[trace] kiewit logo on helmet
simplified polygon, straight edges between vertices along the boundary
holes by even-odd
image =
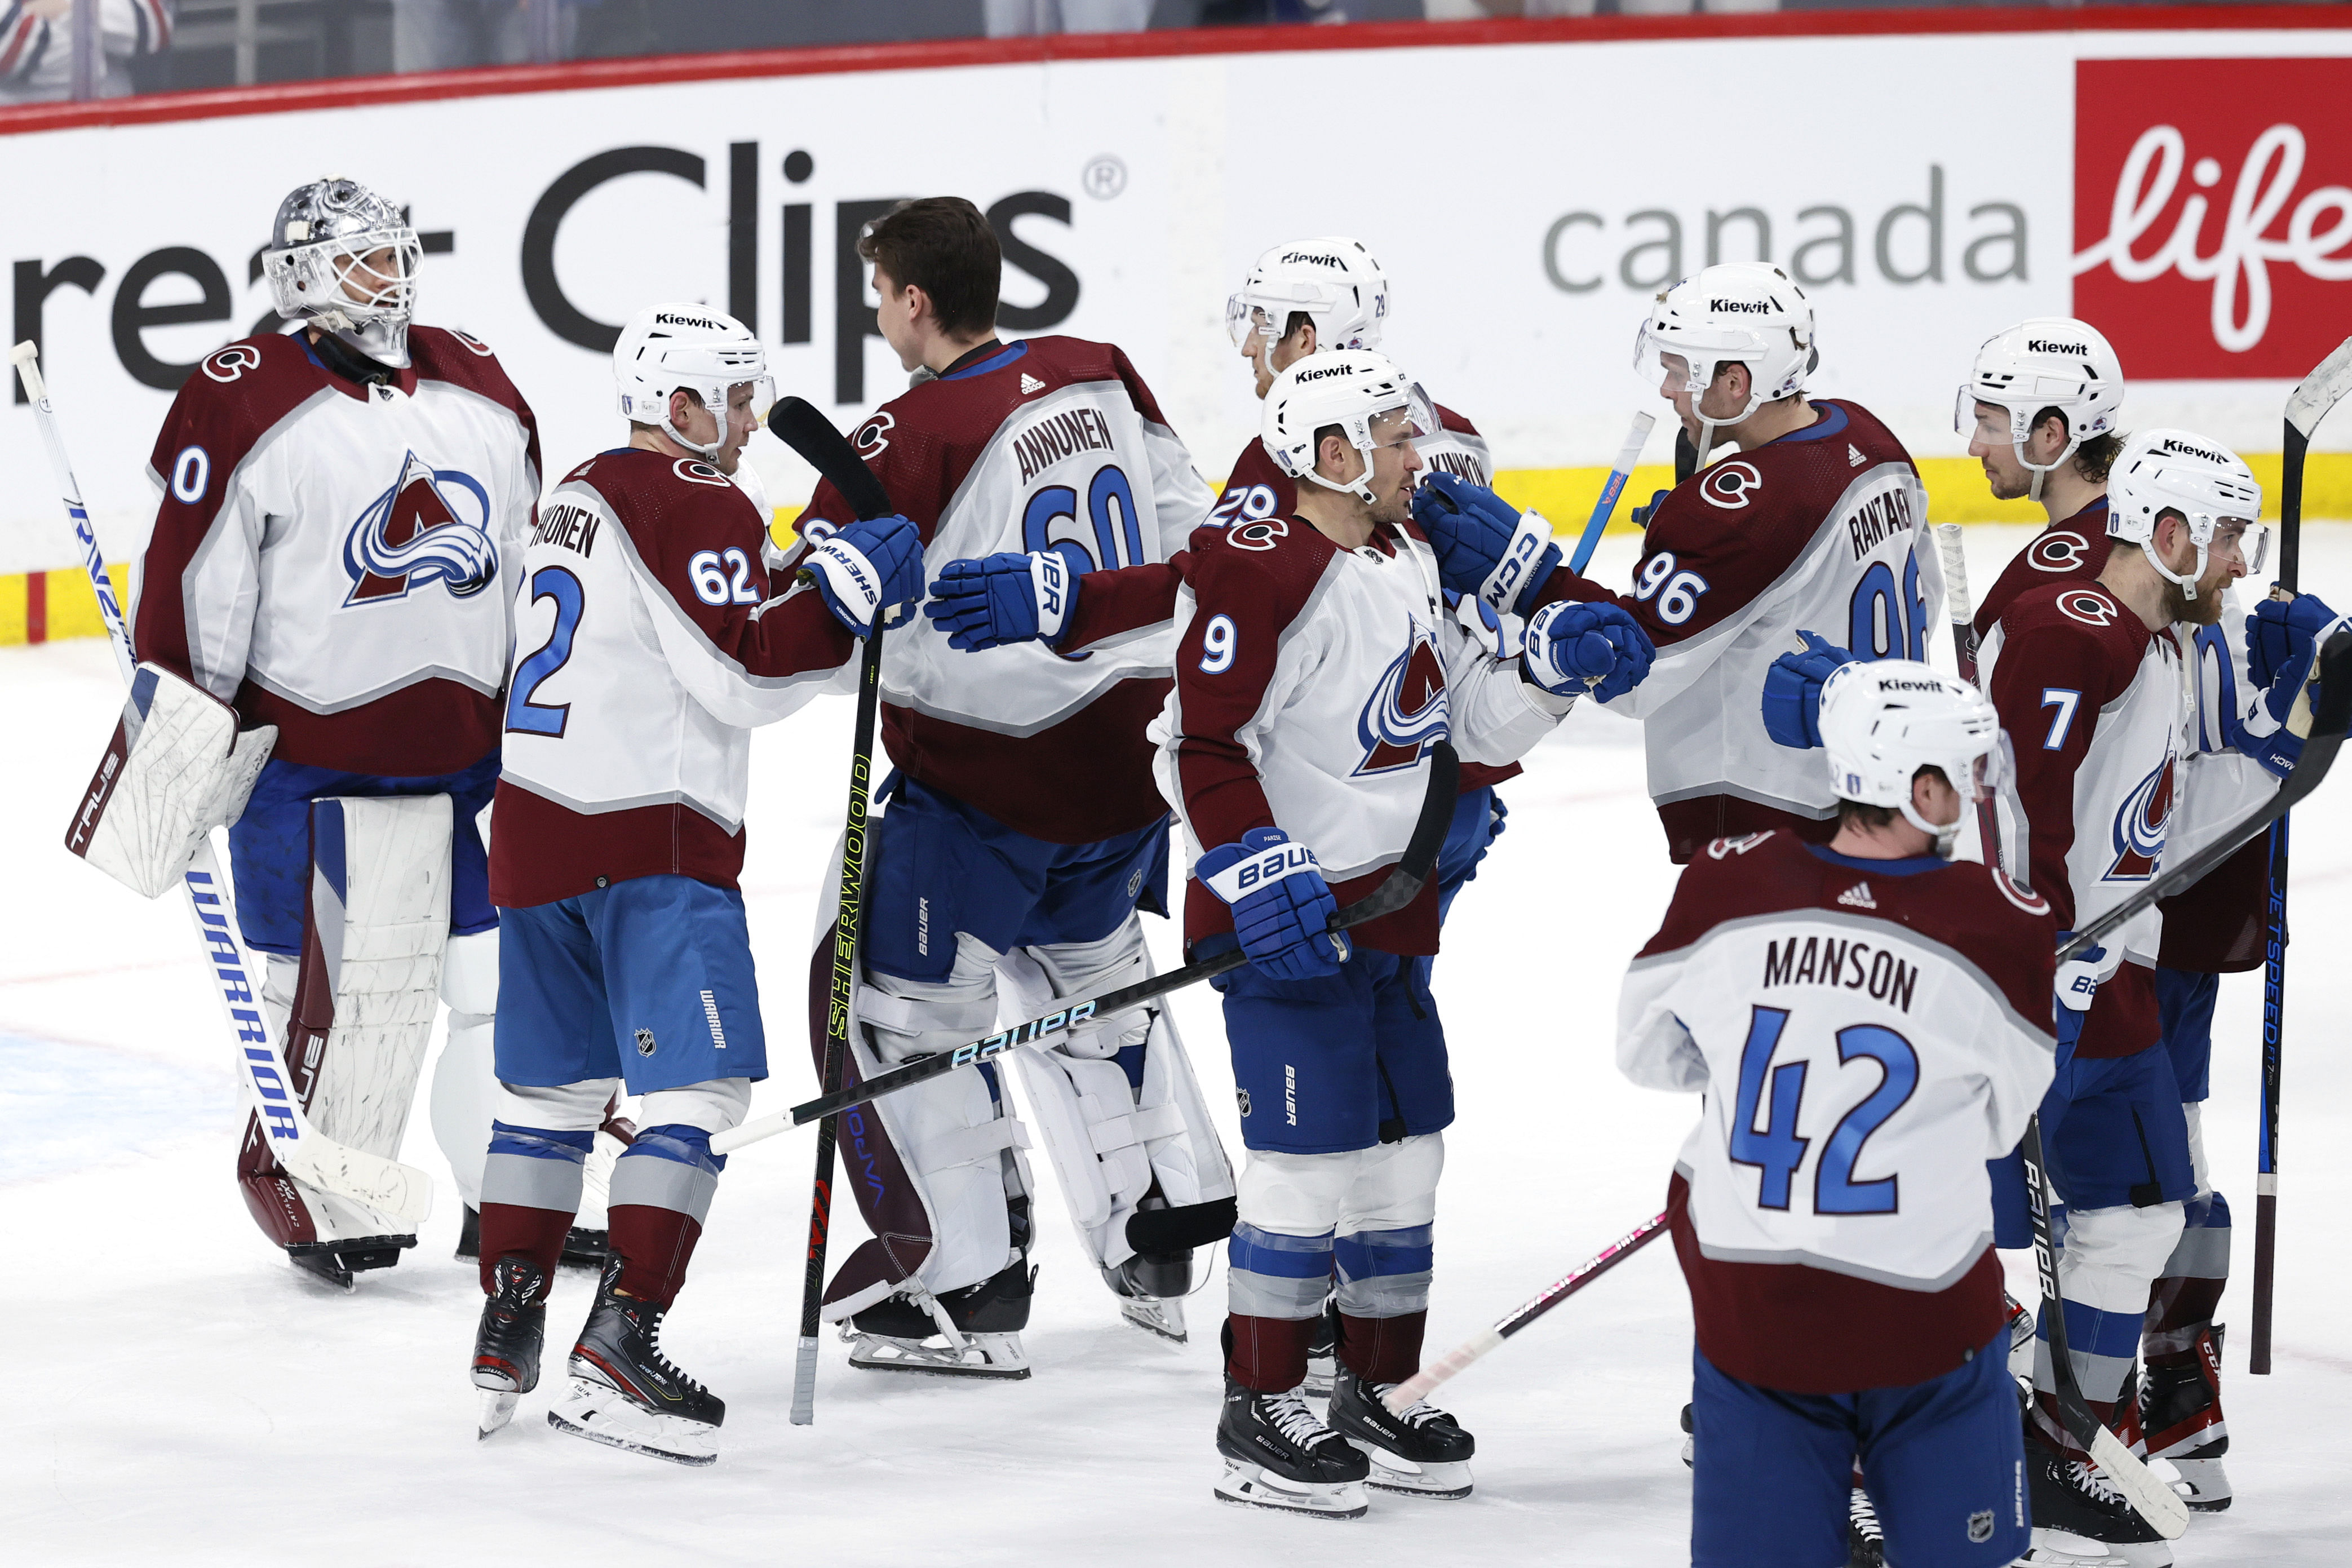
[[[1711,313],[1744,313],[1761,314],[1769,313],[1776,308],[1769,301],[1750,301],[1714,299],[1709,300],[1708,309]]]
[[[2027,352],[2032,353],[2087,357],[2091,352],[2087,343],[2070,342],[2060,342],[2047,339],[2032,338],[2026,341],[2024,347]]]
[[[1877,682],[1880,691],[1930,692],[1940,691],[1944,689],[1941,682],[1904,678],[1883,677]]]
[[[1291,251],[1285,253],[1281,258],[1282,264],[1294,264],[1313,265],[1344,269],[1346,264],[1340,257],[1327,253]]]
[[[709,331],[719,331],[719,326],[716,321],[703,318],[658,311],[655,318],[655,324],[689,327]]]
[[[1337,376],[1342,376],[1354,374],[1354,367],[1341,365],[1302,370],[1296,378],[1297,384]]]
[[[2160,449],[2167,453],[2196,458],[2219,465],[2227,465],[2231,460],[2222,454],[2180,441],[2176,438],[2167,437],[2161,443]]]

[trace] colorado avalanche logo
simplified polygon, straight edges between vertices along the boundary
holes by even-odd
[[[372,503],[347,533],[341,559],[352,584],[344,605],[404,598],[413,590],[438,582],[456,598],[471,597],[497,576],[499,553],[487,531],[489,509],[486,489],[469,475],[454,469],[435,469],[411,452],[406,455],[399,479]],[[473,515],[461,518],[452,502]]]
[[[1409,623],[1409,647],[1388,666],[1359,715],[1359,738],[1366,755],[1353,773],[1357,777],[1416,765],[1426,747],[1450,736],[1449,702],[1443,668],[1429,633],[1417,623]]]
[[[2028,551],[2028,562],[2032,568],[2044,573],[2066,574],[2079,571],[2089,559],[2089,543],[2081,534],[2069,531],[2055,531],[2033,541]]]
[[[2154,875],[2160,862],[2174,802],[2175,760],[2171,756],[2136,786],[2117,813],[2113,828],[2113,847],[2116,857],[2104,879],[2112,881],[2145,881]]]

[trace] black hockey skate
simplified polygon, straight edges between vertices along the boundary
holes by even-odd
[[[1018,1332],[1026,1325],[1036,1272],[1023,1258],[980,1283],[929,1299],[938,1306],[937,1314],[924,1299],[897,1294],[852,1315],[843,1325],[843,1335],[851,1344],[849,1359],[852,1367],[947,1376],[1013,1380],[1029,1378],[1031,1372]]]
[[[2065,1562],[2088,1556],[2083,1552],[2067,1552],[2067,1543],[2045,1541],[2045,1531],[2059,1532],[2111,1549],[2119,1545],[2134,1548],[2125,1554],[2136,1568],[2160,1568],[2172,1561],[2168,1543],[2097,1468],[2079,1458],[2062,1456],[2031,1434],[2025,1442],[2034,1544],[2054,1554],[2036,1561]]]
[[[481,1394],[478,1437],[486,1438],[508,1423],[521,1394],[532,1391],[537,1386],[543,1340],[545,1278],[527,1258],[510,1257],[501,1259],[493,1269],[494,1291],[485,1302],[478,1331],[471,1376]]]
[[[1343,1363],[1337,1370],[1328,1405],[1328,1424],[1370,1460],[1368,1485],[1381,1490],[1432,1498],[1457,1499],[1468,1496],[1474,1488],[1467,1461],[1475,1454],[1475,1441],[1449,1414],[1416,1400],[1402,1415],[1391,1414],[1382,1398],[1395,1384],[1366,1384]]]
[[[1227,1464],[1213,1490],[1221,1501],[1328,1519],[1358,1519],[1369,1510],[1363,1484],[1372,1467],[1364,1454],[1319,1419],[1299,1391],[1268,1394],[1249,1389],[1227,1376],[1216,1444]]]
[[[608,1231],[574,1226],[568,1229],[558,1261],[560,1266],[601,1270],[608,1254]],[[479,1211],[468,1205],[462,1209],[461,1229],[454,1256],[461,1259],[478,1259],[479,1248]]]
[[[2196,1330],[2193,1357],[2185,1361],[2147,1359],[2139,1393],[2139,1412],[2149,1454],[2168,1459],[2180,1474],[2189,1509],[2210,1512],[2228,1510],[2233,1498],[2222,1459],[2229,1448],[2229,1436],[2219,1396],[2222,1326],[2207,1325]]]
[[[1863,1488],[1855,1487],[1851,1491],[1849,1522],[1849,1568],[1886,1568],[1884,1532],[1873,1504]]]
[[[569,1358],[570,1387],[547,1417],[551,1426],[572,1435],[680,1464],[700,1466],[715,1462],[717,1431],[724,1422],[725,1404],[662,1355],[658,1342],[666,1310],[616,1292],[623,1260],[616,1257],[608,1260],[593,1310]]]

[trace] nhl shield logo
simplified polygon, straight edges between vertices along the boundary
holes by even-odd
[[[1988,1509],[1975,1511],[1969,1518],[1967,1528],[1968,1541],[1973,1544],[1983,1544],[1991,1539],[1994,1530],[1995,1518],[1993,1510]]]
[[[498,575],[499,552],[488,532],[489,503],[485,486],[459,470],[434,468],[412,451],[406,455],[399,476],[351,527],[343,545],[342,564],[352,584],[344,602],[347,606],[404,598],[412,590],[440,582],[453,597],[466,598],[478,592]]]
[[[639,1027],[635,1032],[636,1048],[642,1057],[651,1057],[656,1051],[656,1037],[653,1031],[648,1028]]]
[[[1249,1091],[1244,1088],[1237,1088],[1236,1094],[1239,1113],[1242,1118],[1246,1119],[1251,1115],[1252,1104]]]

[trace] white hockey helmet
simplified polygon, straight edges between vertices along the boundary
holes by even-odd
[[[633,422],[657,426],[677,442],[710,458],[726,444],[729,394],[733,387],[751,383],[754,412],[762,418],[774,398],[772,379],[767,374],[763,347],[753,333],[730,316],[690,301],[651,305],[638,311],[623,329],[613,353],[619,411]],[[709,444],[693,441],[669,419],[670,395],[678,390],[691,391],[718,418],[718,437]]]
[[[2193,599],[2207,568],[2209,550],[2218,523],[2235,521],[2248,526],[2241,546],[2250,574],[2260,570],[2267,555],[2268,529],[2257,526],[2263,498],[2261,485],[2245,461],[2217,443],[2180,429],[2157,428],[2132,437],[2110,472],[2107,532],[2112,538],[2137,542],[2157,571]],[[2159,516],[2168,510],[2182,515],[2198,552],[2195,567],[2187,576],[2173,572],[2161,561],[2154,545]]]
[[[1420,388],[1386,357],[1366,350],[1319,352],[1297,362],[1276,375],[1263,403],[1261,440],[1277,467],[1295,479],[1310,480],[1332,489],[1350,491],[1370,505],[1376,499],[1370,486],[1370,455],[1379,445],[1372,429],[1378,417],[1402,410],[1406,413],[1404,438],[1417,440],[1434,435],[1439,426],[1433,406]],[[1335,481],[1317,472],[1317,431],[1337,425],[1365,458],[1364,470],[1350,482]]]
[[[1912,805],[1913,779],[1923,767],[1936,766],[1966,801],[1984,798],[2000,784],[2002,732],[1995,709],[1974,687],[1942,674],[1925,663],[1904,659],[1849,662],[1831,674],[1821,693],[1819,724],[1833,791],[1840,798],[1898,810],[1906,821],[1935,840],[1937,854],[1948,856],[1967,812],[1958,813],[1951,824],[1933,824],[1920,817]]]
[[[1797,395],[1818,361],[1812,310],[1804,291],[1779,267],[1759,261],[1713,265],[1659,293],[1637,332],[1634,368],[1655,386],[1667,372],[1663,356],[1673,353],[1685,362],[1685,388],[1696,401],[1711,385],[1721,364],[1738,362],[1749,373],[1750,391],[1746,406],[1734,416],[1717,420],[1702,415],[1701,460],[1712,447],[1716,427],[1741,423],[1765,403]]]
[[[277,313],[289,321],[310,321],[383,364],[403,369],[410,363],[405,339],[414,310],[415,274],[422,256],[421,241],[401,209],[357,182],[331,175],[296,188],[280,202],[261,259]],[[386,248],[392,252],[390,277],[371,270],[358,282],[364,258]],[[345,284],[362,287],[364,295],[353,299]]]
[[[1969,437],[1979,429],[1976,404],[1995,405],[2009,413],[2011,441],[2020,461],[2032,474],[2030,499],[2039,501],[2045,475],[2068,460],[2084,440],[2114,431],[2126,388],[2119,359],[2099,331],[2076,319],[2048,317],[2025,320],[1987,340],[1979,350],[1969,378],[1958,389],[1955,413],[1955,431]],[[2037,416],[2052,407],[2059,411],[2067,426],[2067,444],[2050,465],[2036,465],[2026,458],[2025,445]]]
[[[1343,237],[1322,237],[1289,242],[1265,251],[1253,266],[1240,290],[1228,298],[1226,328],[1236,347],[1252,350],[1258,357],[1286,334],[1292,313],[1305,311],[1315,325],[1318,351],[1377,348],[1391,300],[1389,280],[1378,262],[1360,241]]]

